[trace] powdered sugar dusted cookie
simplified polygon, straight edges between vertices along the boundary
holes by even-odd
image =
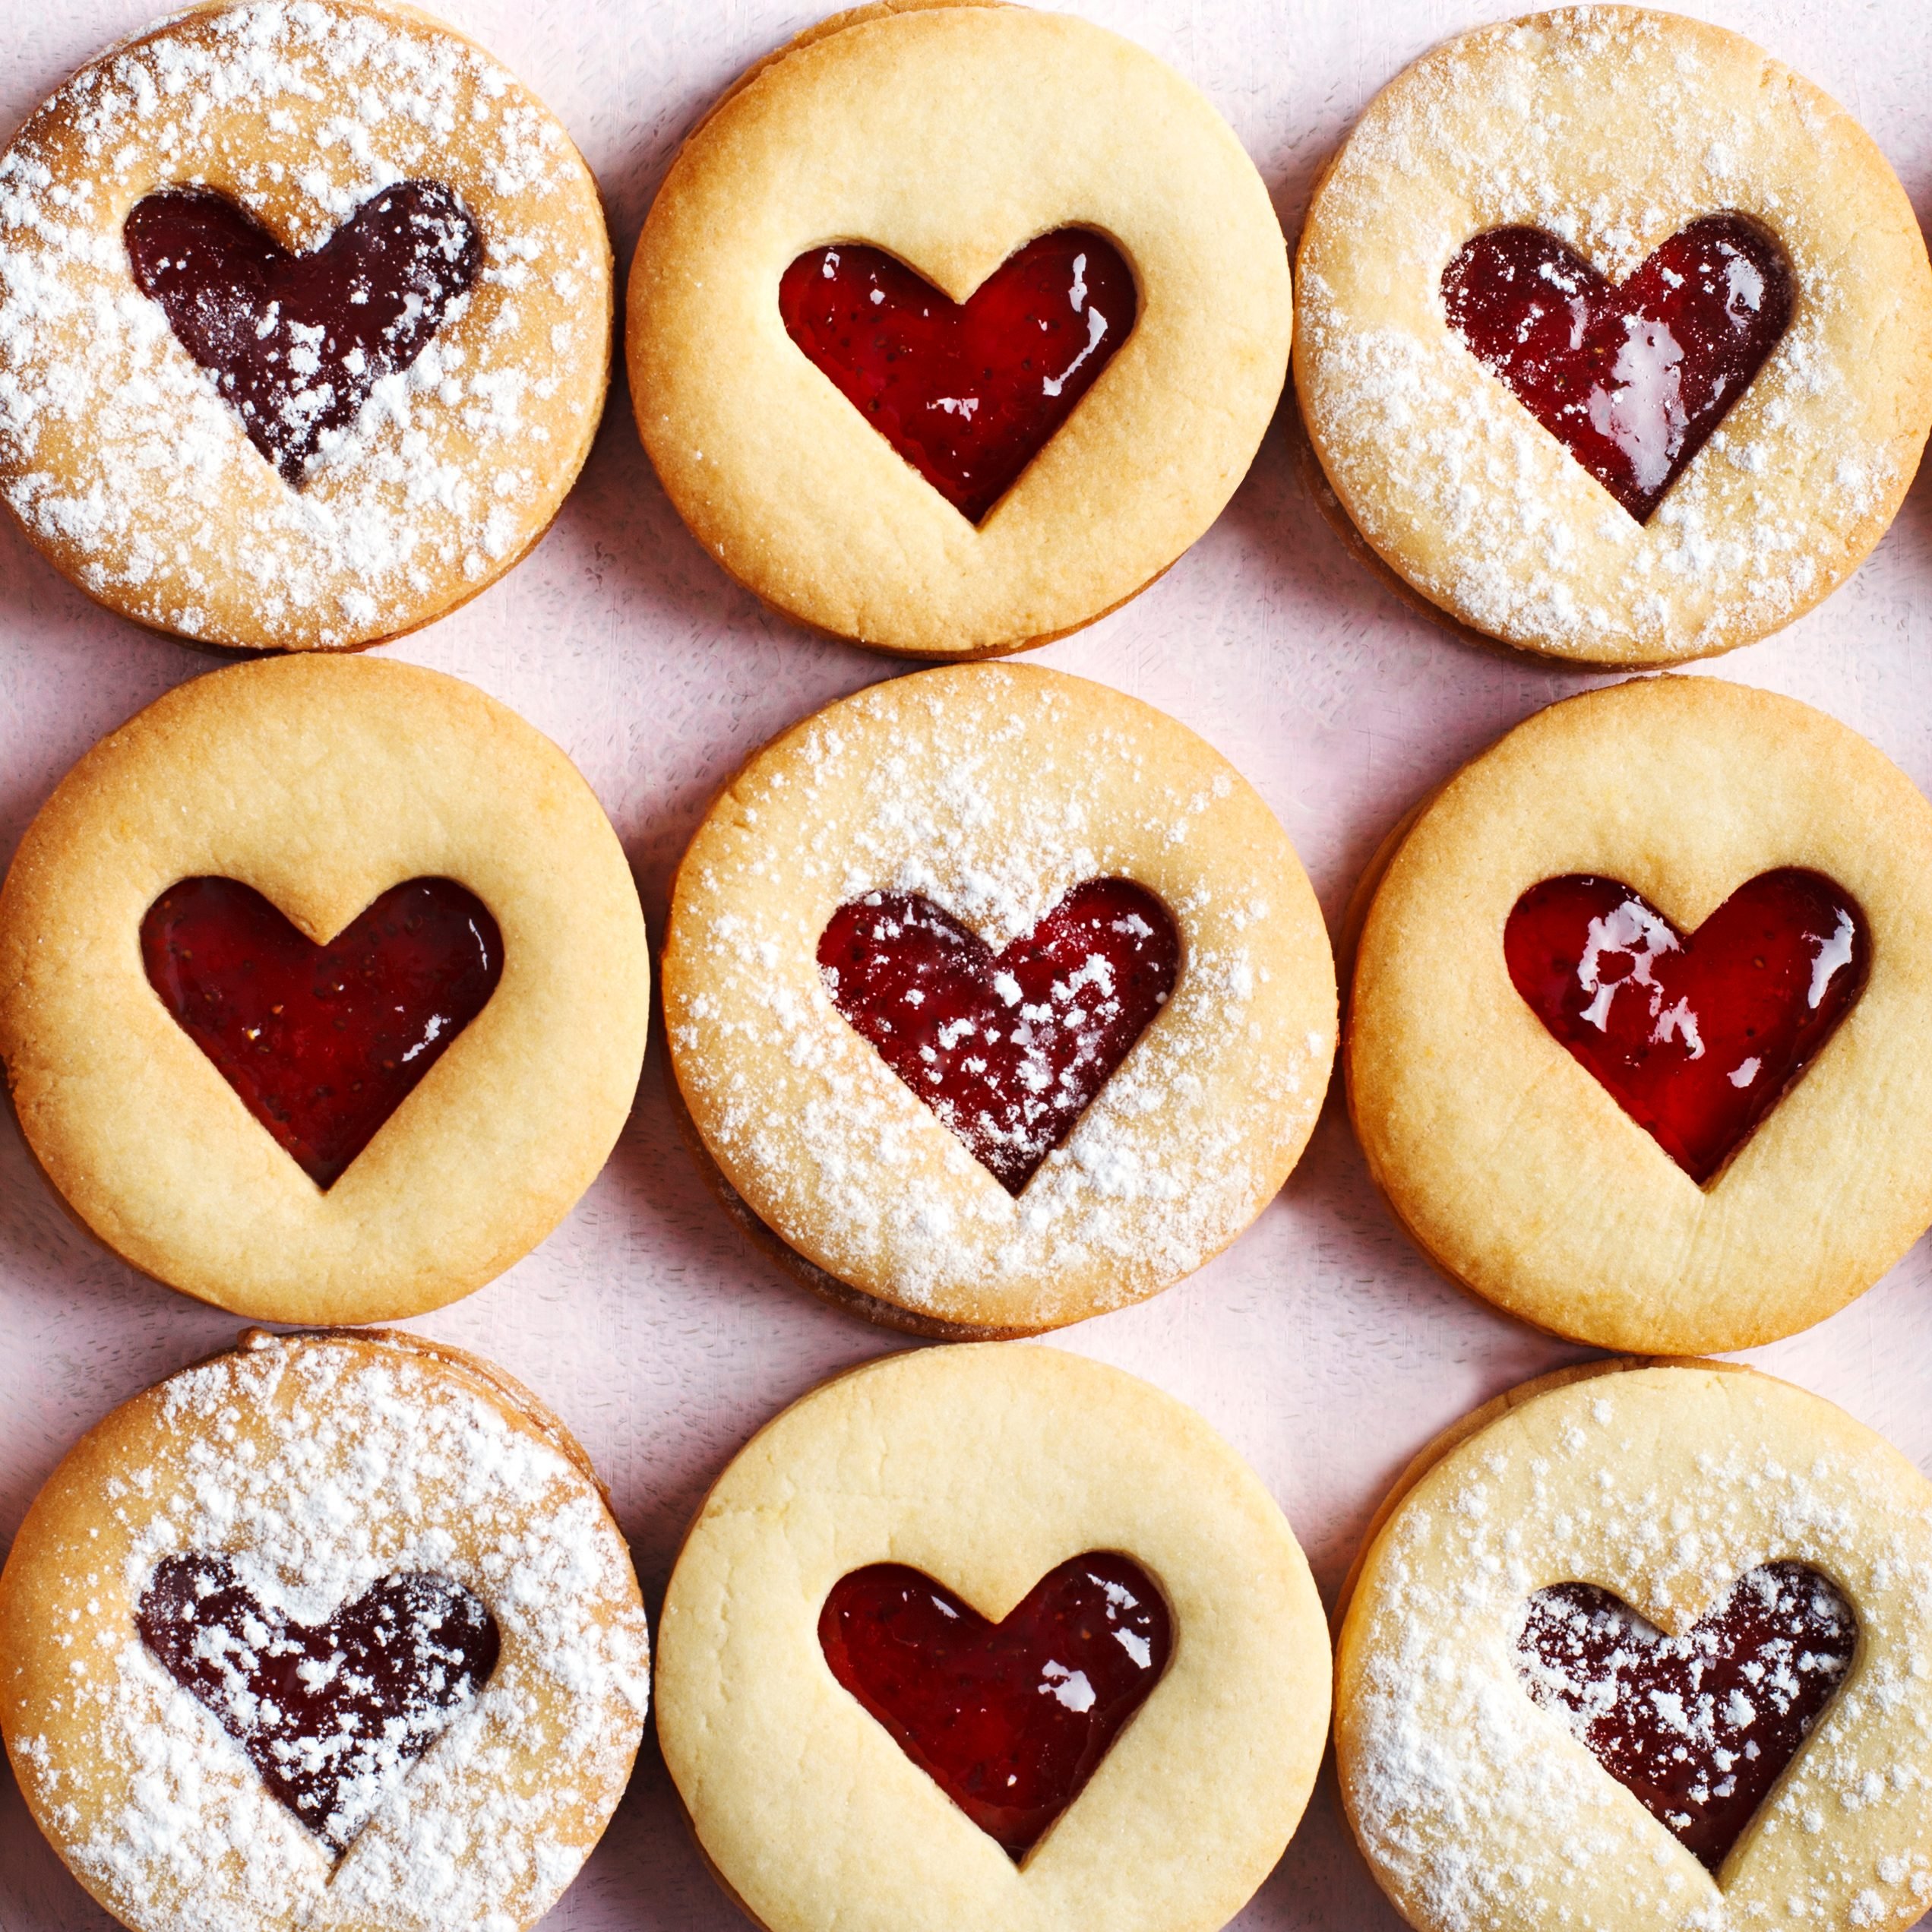
[[[1564,1922],[1633,1932],[1763,1924],[1904,1928],[1932,1901],[1932,1489],[1904,1456],[1839,1409],[1791,1386],[1732,1365],[1622,1361],[1513,1391],[1424,1453],[1365,1555],[1338,1643],[1336,1738],[1342,1798],[1363,1851],[1390,1900],[1419,1932],[1538,1932]]]
[[[491,1365],[417,1337],[378,1333],[244,1337],[239,1351],[183,1371],[115,1411],[68,1455],[31,1507],[0,1579],[0,1728],[34,1819],[90,1893],[135,1932],[252,1932],[293,1927],[426,1932],[528,1927],[549,1911],[601,1834],[625,1787],[639,1741],[650,1683],[646,1623],[628,1551],[582,1451],[558,1421]]]
[[[1580,6],[1474,30],[1426,55],[1374,100],[1317,187],[1298,249],[1296,388],[1312,445],[1352,529],[1419,598],[1462,625],[1523,649],[1594,662],[1657,665],[1721,652],[1783,626],[1842,583],[1879,540],[1911,482],[1932,418],[1932,272],[1910,202],[1875,144],[1832,100],[1733,33],[1688,18],[1622,7]]]
[[[1319,908],[1279,824],[1247,783],[1194,734],[1146,705],[1098,685],[1045,671],[979,666],[899,678],[833,705],[760,751],[726,789],[694,839],[677,877],[662,967],[672,1068],[700,1142],[743,1208],[808,1265],[804,1278],[887,1323],[949,1335],[1039,1331],[1143,1298],[1193,1270],[1237,1235],[1274,1195],[1307,1140],[1325,1089],[1334,1039],[1333,971]]]
[[[1230,130],[1199,93],[1158,60],[1116,36],[1064,14],[972,4],[870,6],[835,17],[748,74],[686,143],[651,210],[629,280],[626,346],[638,431],[672,501],[710,555],[764,599],[810,625],[896,653],[952,659],[1016,650],[1086,624],[1143,589],[1209,527],[1248,467],[1285,381],[1292,311],[1285,249],[1264,185]]]
[[[1712,679],[1675,677],[1630,682],[1569,700],[1532,717],[1455,776],[1415,814],[1374,884],[1355,958],[1345,1051],[1351,1112],[1372,1174],[1405,1226],[1445,1271],[1478,1294],[1538,1326],[1602,1346],[1686,1352],[1745,1347],[1800,1330],[1862,1294],[1932,1222],[1932,811],[1904,774],[1854,732],[1795,700]]]
[[[1197,1414],[1121,1371],[1050,1348],[994,1345],[919,1351],[867,1365],[809,1394],[769,1424],[735,1459],[706,1501],[679,1556],[661,1617],[657,1728],[666,1760],[707,1860],[754,1922],[776,1932],[1213,1932],[1239,1911],[1281,1855],[1312,1790],[1326,1728],[1329,1649],[1318,1596],[1289,1526],[1252,1472]]]
[[[43,553],[93,597],[140,622],[211,644],[298,650],[358,647],[428,622],[509,569],[547,529],[587,454],[607,387],[612,305],[611,256],[594,181],[565,133],[541,104],[482,50],[416,10],[343,0],[239,0],[176,14],[84,66],[32,117],[0,160],[0,492]]]

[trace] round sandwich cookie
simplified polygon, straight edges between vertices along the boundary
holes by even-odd
[[[692,840],[675,879],[662,964],[670,1067],[694,1146],[743,1225],[778,1249],[807,1285],[887,1325],[945,1339],[1037,1333],[1146,1297],[1194,1270],[1235,1238],[1274,1197],[1307,1142],[1326,1089],[1336,1032],[1333,965],[1319,907],[1285,833],[1257,792],[1207,745],[1171,718],[1109,688],[1042,669],[985,665],[943,668],[885,682],[828,707],[759,751],[726,789]]]
[[[773,1932],[1213,1932],[1239,1911],[1281,1856],[1312,1790],[1327,1730],[1330,1651],[1319,1597],[1290,1528],[1254,1473],[1194,1411],[1122,1371],[1046,1347],[983,1345],[900,1354],[848,1373],[786,1409],[738,1453],[706,1500],[676,1563],[660,1621],[657,1726],[662,1752],[705,1859],[754,1923]]]
[[[769,605],[814,628],[898,654],[955,659],[1013,652],[1086,625],[1144,589],[1212,524],[1251,463],[1285,384],[1292,319],[1285,246],[1264,185],[1232,132],[1193,86],[1131,43],[1069,15],[1010,5],[900,2],[836,14],[747,74],[685,144],[650,210],[629,280],[626,349],[638,431],[672,503],[710,555]]]
[[[1563,659],[1631,666],[1681,662],[1745,644],[1792,621],[1845,580],[1882,536],[1912,482],[1932,419],[1932,267],[1906,193],[1873,140],[1829,96],[1733,32],[1674,14],[1586,5],[1474,30],[1426,54],[1375,98],[1317,185],[1298,248],[1295,387],[1332,521],[1413,603],[1483,637]]]
[[[124,1260],[182,1292],[256,1319],[318,1323],[393,1319],[444,1304],[491,1279],[546,1237],[597,1175],[627,1118],[641,1064],[649,1017],[650,957],[636,892],[621,847],[596,799],[561,751],[504,707],[453,678],[397,662],[315,657],[270,659],[214,672],[172,691],[97,745],[67,776],[29,827],[0,893],[0,1051],[27,1146],[75,1216]]]
[[[380,1332],[273,1335],[251,1331],[235,1352],[183,1371],[116,1409],[69,1452],[30,1508],[0,1579],[0,1725],[18,1785],[36,1823],[88,1893],[134,1932],[454,1932],[528,1927],[549,1911],[600,1836],[624,1790],[641,1736],[650,1681],[646,1621],[628,1549],[581,1447],[536,1399],[489,1364],[419,1337]]]
[[[1850,729],[1794,700],[1711,679],[1665,677],[1602,689],[1553,706],[1516,728],[1426,800],[1371,881],[1352,975],[1344,1051],[1351,1113],[1372,1175],[1413,1238],[1458,1282],[1536,1326],[1600,1347],[1678,1353],[1740,1349],[1796,1332],[1834,1312],[1869,1288],[1932,1222],[1932,809],[1899,769]]]
[[[1376,1880],[1417,1932],[1540,1932],[1565,1923],[1630,1932],[1722,1926],[1910,1927],[1932,1902],[1932,1488],[1905,1456],[1832,1404],[1738,1364],[1620,1359],[1562,1372],[1509,1393],[1450,1429],[1417,1458],[1377,1517],[1338,1638],[1335,1735],[1342,1798]]]
[[[427,623],[477,593],[516,563],[547,530],[588,454],[608,386],[614,298],[611,253],[594,179],[565,132],[541,103],[482,49],[416,8],[354,0],[238,0],[177,12],[82,67],[29,120],[0,159],[0,492],[38,549],[90,596],[136,621],[210,646],[294,650],[357,649]]]

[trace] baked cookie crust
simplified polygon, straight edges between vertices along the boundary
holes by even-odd
[[[1815,1396],[1736,1364],[1603,1363],[1513,1394],[1415,1478],[1370,1545],[1338,1643],[1336,1741],[1344,1805],[1371,1868],[1398,1911],[1422,1932],[1540,1932],[1564,1916],[1617,1932],[1763,1923],[1905,1927],[1932,1901],[1932,1491],[1911,1463],[1871,1431]],[[1845,1682],[1728,1855],[1717,1879],[1598,1763],[1557,1714],[1538,1707],[1517,1679],[1512,1652],[1527,1598],[1560,1582],[1597,1583],[1668,1633],[1687,1630],[1747,1570],[1772,1560],[1798,1560],[1828,1577],[1856,1612],[1858,1645]]]
[[[1336,1035],[1333,966],[1318,906],[1291,846],[1261,798],[1204,741],[1153,708],[1104,686],[1034,667],[977,666],[939,669],[877,685],[794,727],[755,755],[715,803],[679,866],[662,961],[667,1040],[680,1095],[707,1151],[752,1215],[817,1270],[921,1319],[1011,1333],[1046,1330],[1146,1297],[1191,1272],[1238,1235],[1276,1194],[1308,1139],[1325,1091]],[[1182,967],[1175,991],[1067,1137],[1014,1198],[837,1012],[817,965],[818,939],[839,906],[876,889],[923,894],[999,948],[1089,877],[1131,878],[1162,900],[1179,930]]]
[[[181,1291],[256,1319],[322,1323],[389,1320],[442,1304],[490,1280],[547,1235],[596,1175],[626,1119],[640,1069],[649,1017],[650,957],[637,895],[621,846],[595,798],[561,751],[504,707],[453,678],[399,662],[310,658],[263,660],[214,672],[173,690],[99,745],[64,779],[27,830],[0,893],[0,1047],[24,1134],[37,1162],[80,1221],[125,1260]],[[421,876],[452,878],[482,899],[501,929],[504,965],[495,994],[326,1193],[284,1152],[156,995],[144,973],[138,933],[150,905],[179,879],[213,874],[254,887],[318,944],[337,933],[390,885]]]
[[[275,1336],[252,1332],[236,1352],[182,1371],[115,1410],[69,1452],[30,1509],[0,1579],[0,1721],[16,1777],[36,1821],[89,1893],[135,1932],[246,1932],[299,1926],[346,1932],[452,1932],[481,1924],[528,1927],[549,1910],[602,1833],[630,1775],[650,1690],[647,1630],[629,1554],[582,1452],[558,1420],[494,1366],[417,1337],[387,1333]],[[481,1596],[496,1618],[502,1647],[488,1684],[384,1799],[339,1861],[276,1799],[220,1719],[167,1674],[138,1636],[134,1612],[160,1558],[181,1551],[225,1555],[256,1595],[301,1621],[320,1621],[383,1576],[416,1570],[445,1576]]]
[[[1451,779],[1421,808],[1374,893],[1357,950],[1343,1048],[1351,1114],[1373,1177],[1410,1235],[1454,1279],[1534,1326],[1600,1347],[1675,1354],[1753,1346],[1818,1322],[1869,1288],[1932,1222],[1932,809],[1896,767],[1848,727],[1791,699],[1712,679],[1674,678],[1630,682],[1568,700],[1532,717]],[[1612,877],[1634,889],[1687,933],[1747,881],[1781,865],[1808,868],[1834,879],[1862,908],[1870,938],[1870,974],[1856,1006],[1712,1184],[1700,1188],[1546,1028],[1510,982],[1502,939],[1510,912],[1531,885],[1570,873]]]
[[[1451,621],[1522,649],[1577,661],[1633,666],[1675,662],[1731,649],[1784,626],[1854,571],[1888,526],[1914,476],[1932,419],[1932,268],[1909,201],[1877,145],[1836,102],[1734,33],[1688,18],[1624,7],[1583,5],[1475,30],[1424,55],[1374,100],[1317,185],[1298,247],[1295,387],[1311,444],[1342,509],[1381,560]],[[1745,392],[1646,523],[1636,523],[1481,362],[1449,325],[1440,288],[1445,267],[1469,237],[1522,223],[1557,233],[1614,282],[1691,220],[1718,210],[1745,213],[1774,232],[1794,269],[1798,301],[1789,327]]]
[[[814,628],[900,655],[955,658],[1012,652],[1086,624],[1146,587],[1213,523],[1251,462],[1285,382],[1292,308],[1285,248],[1263,184],[1228,128],[1193,87],[1131,43],[1070,17],[1007,5],[861,9],[804,36],[738,86],[687,142],[652,208],[630,277],[626,348],[638,431],[671,499],[712,558],[768,603]],[[793,259],[826,241],[862,241],[895,255],[955,300],[963,300],[1023,243],[1072,224],[1103,232],[1126,256],[1140,288],[1135,328],[1070,418],[978,527],[933,491],[789,340],[778,310],[779,280]]]
[[[1326,1737],[1327,1645],[1319,1599],[1292,1532],[1253,1473],[1191,1409],[1122,1372],[1050,1348],[991,1344],[903,1353],[846,1374],[783,1412],[735,1458],[705,1503],[676,1564],[659,1625],[659,1741],[706,1856],[754,1920],[775,1932],[1046,1932],[1105,1924],[1123,1932],[1209,1932],[1236,1913],[1280,1857],[1311,1790]],[[1094,1549],[1118,1551],[1145,1567],[1166,1597],[1178,1636],[1165,1674],[1080,1795],[1020,1866],[971,1823],[831,1675],[817,1638],[821,1605],[840,1576],[880,1560],[917,1567],[998,1621],[1055,1564]]]
[[[514,564],[547,530],[590,451],[608,386],[614,308],[612,261],[595,181],[559,123],[489,54],[422,11],[356,0],[242,0],[179,12],[84,65],[29,119],[0,161],[0,494],[48,560],[94,599],[140,623],[207,645],[292,650],[357,649],[427,623],[474,596]],[[409,370],[378,383],[340,445],[311,461],[304,488],[292,489],[251,442],[238,415],[134,280],[122,228],[131,208],[157,190],[202,185],[244,207],[292,251],[313,250],[381,189],[408,179],[432,179],[454,193],[480,231],[482,268]]]

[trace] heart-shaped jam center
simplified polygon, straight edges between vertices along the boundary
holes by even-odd
[[[169,1012],[213,1063],[257,1118],[321,1188],[331,1187],[491,997],[502,972],[503,947],[497,923],[476,896],[447,878],[418,878],[388,890],[327,945],[313,943],[258,893],[230,879],[195,877],[171,887],[148,910],[141,933],[147,976]]]
[[[339,1857],[402,1776],[487,1684],[498,1658],[499,1631],[490,1609],[467,1588],[442,1576],[414,1573],[387,1576],[321,1624],[300,1624],[259,1601],[224,1557],[201,1554],[166,1557],[157,1566],[135,1611],[140,1636],[168,1673],[207,1707],[245,1750],[272,1794]]]
[[[1512,226],[1491,229],[1467,242],[1445,269],[1441,288],[1450,323],[1478,357],[1637,522],[1645,522],[1750,382],[1788,327],[1794,303],[1794,278],[1785,251],[1768,232],[1743,214],[1720,212],[1692,222],[1658,247],[1626,283],[1614,286],[1565,242],[1539,228]]]
[[[955,303],[895,258],[874,248],[849,242],[816,248],[793,261],[780,280],[779,310],[789,337],[903,459],[967,518],[979,524],[1061,425],[1130,332],[1138,310],[1136,285],[1127,264],[1107,239],[1089,230],[1068,228],[1039,236],[1011,255],[962,305]]]
[[[1738,1579],[1724,1602],[1682,1635],[1666,1636],[1605,1589],[1575,1582],[1542,1590],[1531,1598],[1517,1643],[1519,1674],[1535,1701],[1561,1715],[1603,1766],[1714,1874],[1831,1699],[1852,1658],[1858,1627],[1849,1605],[1825,1578],[1797,1563],[1779,1562],[1753,1570]]]
[[[407,371],[477,277],[483,254],[477,225],[450,190],[435,181],[403,181],[372,196],[317,250],[292,255],[242,207],[209,190],[169,190],[144,197],[127,216],[123,236],[136,286],[161,307],[175,335],[198,365],[210,372],[255,446],[291,487],[302,487],[311,455],[328,448],[354,421],[378,382]]]
[[[1179,968],[1179,941],[1172,919],[1158,898],[1127,880],[1102,877],[1074,887],[1032,928],[998,952],[931,902],[915,894],[874,893],[840,906],[821,934],[817,959],[836,1010],[1010,1193],[1018,1196],[1036,1169],[1066,1137],[1171,994]]]
[[[1783,868],[1761,874],[1735,891],[1691,936],[1683,935],[1643,897],[1618,881],[1586,875],[1560,876],[1534,886],[1519,900],[1506,925],[1504,950],[1516,989],[1555,1036],[1700,1186],[1714,1177],[1820,1050],[1864,989],[1870,953],[1866,925],[1855,902],[1829,879],[1806,869]]]
[[[1163,1673],[1172,1648],[1171,1619],[1163,1597],[1139,1566],[1117,1553],[1092,1552],[1051,1570],[1001,1623],[994,1625],[919,1570],[891,1564],[851,1572],[833,1587],[819,1617],[820,1644],[834,1675],[972,1821],[1019,1860],[1071,1804]]]

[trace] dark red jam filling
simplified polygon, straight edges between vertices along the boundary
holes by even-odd
[[[394,185],[367,201],[317,250],[292,255],[241,206],[210,190],[172,189],[144,197],[127,215],[123,235],[135,284],[161,307],[173,332],[197,363],[210,372],[254,444],[291,487],[302,487],[309,458],[352,424],[379,380],[408,370],[479,275],[483,255],[479,228],[454,194],[439,182],[416,180]]]
[[[1010,257],[959,305],[893,258],[873,247],[846,242],[814,249],[792,263],[780,281],[779,310],[789,337],[903,457],[964,516],[979,524],[1061,425],[1131,331],[1138,308],[1133,273],[1108,241],[1092,231],[1068,228],[1037,237]]]
[[[171,887],[148,910],[141,931],[147,976],[166,1009],[217,1067],[260,1122],[321,1188],[331,1187],[491,997],[502,972],[503,944],[495,919],[474,895],[447,878],[414,879],[384,892],[327,945],[316,946],[258,893],[230,879],[196,877]]]
[[[1777,1562],[1741,1576],[1723,1603],[1682,1636],[1665,1636],[1605,1589],[1573,1582],[1541,1591],[1531,1598],[1517,1644],[1519,1674],[1536,1703],[1561,1715],[1601,1763],[1714,1874],[1831,1699],[1852,1658],[1858,1628],[1851,1607],[1823,1576],[1796,1563]]]
[[[1530,888],[1510,914],[1504,941],[1508,969],[1517,991],[1554,1035],[1700,1186],[1714,1177],[1818,1052],[1862,991],[1870,967],[1870,940],[1863,915],[1848,893],[1817,872],[1787,868],[1763,874],[1739,888],[1691,936],[1683,935],[1642,896],[1619,882],[1583,874],[1555,877]]]
[[[1646,521],[1747,387],[1785,332],[1794,306],[1795,280],[1786,254],[1771,235],[1747,217],[1725,211],[1694,220],[1661,245],[1625,283],[1613,286],[1566,242],[1536,227],[1504,226],[1466,242],[1443,273],[1442,289],[1450,323],[1479,359],[1637,522]]]
[[[1126,879],[1098,878],[1074,887],[1032,929],[998,953],[934,903],[917,895],[876,893],[840,906],[822,934],[817,957],[829,993],[839,1012],[1010,1193],[1017,1196],[1046,1157],[1063,1141],[1169,996],[1179,971],[1179,938],[1168,912],[1155,896]]]
[[[1068,1560],[1048,1573],[1002,1622],[994,1625],[916,1569],[888,1564],[851,1572],[833,1586],[819,1618],[820,1643],[833,1674],[972,1822],[1019,1860],[1073,1801],[1163,1674],[1172,1648],[1171,1619],[1163,1597],[1143,1570],[1124,1555],[1095,1552]]]
[[[422,1754],[487,1684],[498,1659],[499,1629],[488,1606],[464,1586],[438,1574],[408,1573],[385,1577],[321,1624],[300,1624],[261,1602],[220,1556],[188,1554],[162,1560],[135,1610],[141,1639],[169,1674],[210,1710],[246,1753],[272,1794],[340,1856],[378,1805],[397,1773]]]

